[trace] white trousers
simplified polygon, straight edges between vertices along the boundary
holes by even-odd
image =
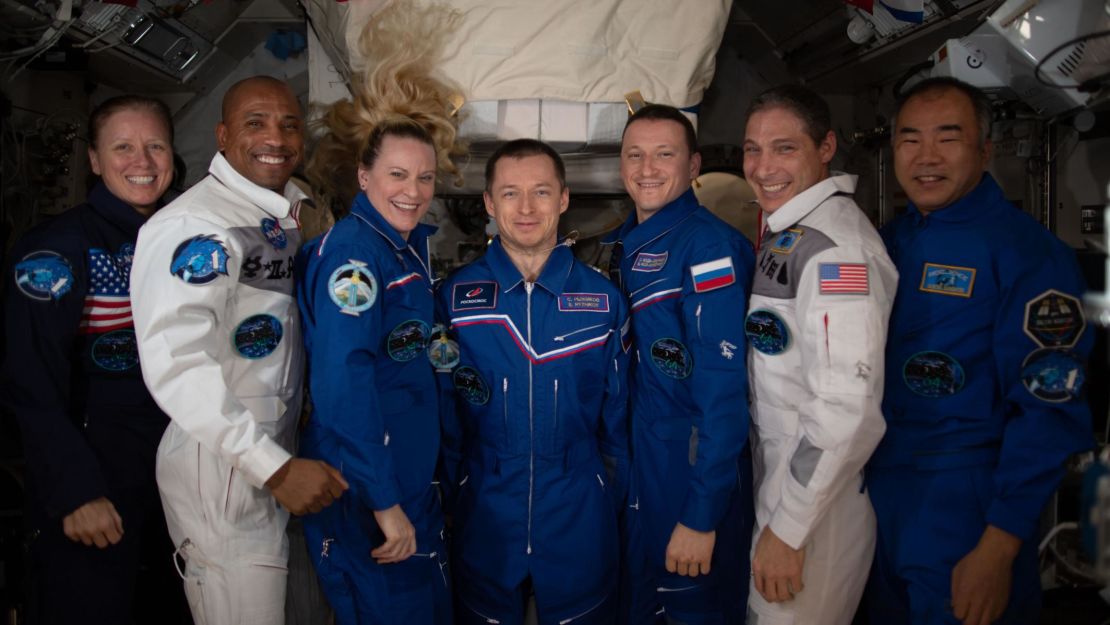
[[[755,590],[754,581],[750,582],[747,625],[851,625],[869,575],[876,543],[876,518],[868,495],[861,491],[862,476],[843,487],[832,502],[825,516],[812,531],[806,543],[802,581],[804,589],[791,600],[779,603],[769,603]],[[783,480],[789,475],[789,459],[784,452],[792,451],[790,439],[777,437],[762,428],[755,450],[754,475],[757,486],[756,521],[752,544],[753,555],[759,534],[769,521],[772,513],[778,507]]]
[[[278,506],[268,490],[253,487],[235,469],[207,450],[172,421],[158,446],[156,475],[170,536],[178,548],[174,554],[184,561],[184,567],[179,566],[193,618],[197,625],[283,625],[289,545],[285,533],[289,513]]]

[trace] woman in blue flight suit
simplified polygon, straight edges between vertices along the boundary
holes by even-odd
[[[28,527],[30,531],[31,572],[28,623],[87,623],[170,622],[165,597],[174,597],[182,615],[186,604],[168,557],[171,550],[155,481],[155,451],[168,421],[143,384],[130,309],[129,276],[138,229],[162,204],[162,197],[173,179],[173,132],[170,112],[160,100],[139,96],[122,96],[107,100],[92,112],[89,122],[89,156],[93,172],[100,177],[84,203],[29,231],[13,248],[5,275],[8,279],[4,315],[7,351],[4,361],[0,396],[20,425],[28,473]],[[159,614],[143,613],[153,595]],[[149,572],[139,581],[138,572],[144,561]],[[135,593],[141,580],[147,592]]]
[[[298,294],[309,366],[309,388],[314,408],[301,440],[301,455],[326,461],[343,473],[351,488],[338,503],[304,519],[306,542],[339,624],[450,624],[451,614],[441,512],[433,476],[440,444],[435,379],[426,351],[433,321],[432,279],[427,240],[436,228],[420,223],[434,194],[437,160],[432,137],[413,120],[384,121],[373,129],[359,159],[359,192],[349,214],[322,237],[304,246],[298,264]]]

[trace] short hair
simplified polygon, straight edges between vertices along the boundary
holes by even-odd
[[[806,133],[813,141],[815,145],[820,145],[825,139],[832,128],[830,107],[827,102],[814,91],[804,86],[793,84],[787,84],[774,87],[764,91],[752,100],[746,114],[744,124],[745,128],[753,115],[767,109],[780,108],[788,110],[800,119]]]
[[[88,144],[91,148],[96,149],[100,134],[108,118],[119,112],[126,111],[138,111],[149,112],[163,122],[168,131],[171,145],[174,138],[174,131],[171,112],[164,102],[156,98],[133,94],[111,97],[95,107],[90,114],[87,127],[88,137]]]
[[[245,89],[254,85],[262,85],[277,89],[284,89],[298,106],[299,109],[300,104],[288,83],[269,75],[257,75],[240,80],[227,89],[221,102],[221,121],[226,124],[229,120],[230,106],[240,94]]]
[[[392,137],[413,139],[430,146],[435,154],[435,144],[429,132],[421,125],[413,119],[406,117],[396,117],[387,119],[377,124],[371,131],[359,153],[359,164],[366,169],[371,169],[379,156],[385,137]]]
[[[547,156],[552,161],[561,189],[566,187],[566,171],[564,162],[558,152],[547,143],[535,139],[523,138],[510,141],[499,146],[488,159],[485,166],[485,191],[490,192],[496,169],[497,162],[505,158],[522,159],[531,156]]]
[[[654,120],[671,121],[679,124],[683,129],[688,149],[691,155],[698,153],[698,145],[696,132],[690,119],[678,109],[671,106],[659,104],[648,104],[637,111],[629,117],[622,132],[622,143],[627,130],[634,122],[642,120]]]
[[[993,114],[990,100],[984,92],[976,87],[953,77],[943,76],[937,76],[920,81],[897,96],[892,124],[896,125],[899,114],[909,100],[916,96],[950,90],[955,90],[966,96],[971,102],[979,126],[980,136],[980,146],[984,146],[991,135],[991,130]],[[897,130],[893,128],[892,138]]]

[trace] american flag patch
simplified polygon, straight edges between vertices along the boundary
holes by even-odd
[[[819,285],[821,294],[861,294],[865,295],[869,293],[868,268],[866,264],[860,263],[820,263],[819,268]]]
[[[731,257],[726,256],[719,259],[691,266],[690,270],[694,284],[695,292],[701,293],[733,284],[735,280],[735,275]]]
[[[97,334],[119,329],[132,327],[133,323],[129,293],[130,254],[123,258],[114,257],[103,249],[93,248],[88,251],[88,274],[89,284],[83,307],[82,317],[79,326],[79,332],[86,334]]]

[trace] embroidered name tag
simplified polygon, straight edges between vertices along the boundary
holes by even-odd
[[[632,271],[647,272],[656,272],[661,270],[665,266],[670,252],[664,252],[659,254],[642,253],[638,254],[631,268]]]
[[[489,282],[479,282],[461,283],[454,285],[452,296],[452,310],[456,311],[476,309],[492,309],[496,307],[497,301],[497,282],[487,281]]]
[[[577,312],[581,311],[592,312],[609,312],[609,302],[607,294],[599,293],[568,293],[558,296],[558,310],[566,312]]]
[[[932,263],[924,263],[922,277],[919,289],[926,292],[969,298],[972,294],[977,269],[964,267],[944,265]]]

